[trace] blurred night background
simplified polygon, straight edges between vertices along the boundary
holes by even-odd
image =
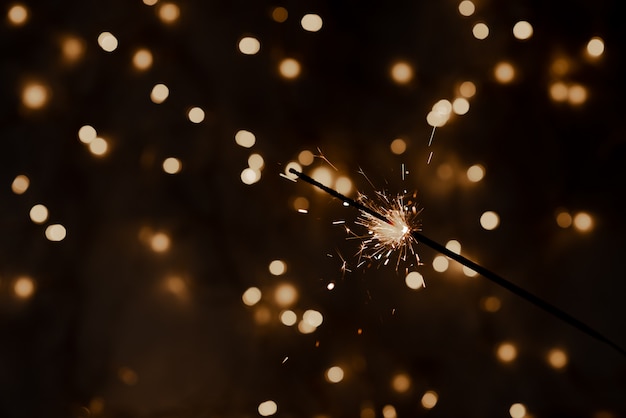
[[[3,3],[0,42],[2,58],[0,84],[0,417],[305,417],[309,418],[500,417],[569,417],[614,418],[626,416],[626,359],[619,352],[421,244],[415,246],[423,264],[406,262],[357,266],[360,242],[346,233],[345,226],[360,234],[356,210],[285,173],[291,166],[350,196],[417,192],[424,234],[486,267],[581,320],[622,347],[626,346],[624,176],[626,164],[624,25],[618,1],[284,1],[115,0]]]

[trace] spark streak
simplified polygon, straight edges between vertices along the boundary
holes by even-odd
[[[449,249],[433,240],[425,236],[415,229],[404,230],[405,225],[400,224],[402,235],[409,232],[412,239],[423,244],[473,270],[489,280],[533,304],[573,327],[593,338],[610,346],[621,354],[626,357],[626,350],[593,328],[553,305],[486,268]],[[321,189],[330,195],[359,210],[364,217],[376,221],[379,228],[386,224],[385,228],[399,228],[394,223],[395,218],[392,213],[381,214],[369,206],[354,200],[318,182],[312,178],[292,168],[290,172],[308,183]]]

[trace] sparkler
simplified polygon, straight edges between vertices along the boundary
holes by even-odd
[[[410,247],[412,243],[419,242],[473,270],[489,280],[533,304],[559,319],[591,337],[610,346],[621,354],[626,357],[626,350],[593,328],[553,305],[486,268],[451,250],[422,234],[419,227],[413,226],[407,216],[407,211],[397,205],[402,201],[396,201],[387,209],[382,208],[384,213],[377,212],[372,205],[362,203],[348,197],[302,173],[292,168],[288,171],[310,184],[339,199],[348,205],[358,209],[361,213],[361,224],[370,230],[370,244],[379,249],[374,251],[374,254],[382,255],[395,250],[406,251]]]

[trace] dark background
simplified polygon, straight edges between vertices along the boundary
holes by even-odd
[[[157,16],[160,5],[121,1],[27,2],[29,20],[18,28],[4,19],[0,31],[0,250],[0,417],[254,417],[261,401],[274,400],[282,417],[382,417],[384,405],[393,405],[398,417],[508,417],[511,404],[523,403],[532,417],[626,417],[626,358],[611,348],[479,276],[466,277],[454,261],[444,274],[433,271],[434,251],[418,243],[426,289],[415,291],[404,285],[404,270],[389,266],[355,269],[358,244],[331,222],[341,218],[353,223],[358,213],[303,182],[293,183],[279,176],[303,149],[321,153],[364,194],[374,191],[359,172],[361,168],[377,187],[393,193],[417,189],[424,234],[439,242],[460,240],[463,254],[573,315],[624,347],[626,343],[623,192],[626,155],[623,24],[617,1],[478,1],[475,15],[461,17],[456,1],[327,2],[179,1],[180,19],[165,25]],[[312,335],[282,324],[272,294],[280,283],[291,283],[299,293],[293,312],[315,309],[323,314],[324,322]],[[437,100],[455,98],[458,84],[469,79],[477,86],[468,111],[437,130],[431,148],[426,115]],[[551,100],[548,87],[557,79],[586,86],[589,98],[580,106]],[[23,85],[33,78],[48,86],[50,99],[42,109],[30,110],[20,101]],[[92,124],[111,146],[108,155],[96,158],[76,137],[79,127]],[[557,226],[555,215],[559,210],[590,213],[595,223],[590,233]],[[244,185],[239,177],[253,151],[266,161],[259,183]],[[63,59],[60,41],[69,34],[84,41],[84,54],[72,64]],[[416,75],[409,84],[399,85],[390,78],[390,67],[399,59],[412,64]],[[169,250],[157,254],[141,237],[141,231],[162,231],[172,239]],[[504,86],[493,78],[493,67],[504,59],[516,66],[516,79]],[[298,79],[285,80],[277,69],[284,57],[296,58],[303,68]],[[134,51],[148,47],[155,60],[150,70],[138,71],[131,66]],[[262,42],[258,55],[244,55],[236,48],[240,37],[251,35]],[[299,22],[305,13],[318,13],[324,21],[320,32],[305,32]],[[525,42],[514,38],[511,29],[519,19],[531,22],[535,34]],[[495,351],[504,340],[516,344],[518,355],[511,363],[500,362]],[[479,217],[489,209],[499,213],[502,224],[492,232],[480,228]],[[38,202],[46,205],[51,215],[44,225],[33,224],[27,213]],[[592,61],[583,52],[594,35],[603,38],[607,50]],[[233,135],[242,128],[256,133],[256,144],[249,150],[236,145]],[[31,277],[36,291],[21,300],[12,287],[21,276]],[[555,371],[545,359],[553,347],[567,353],[568,365]],[[118,38],[120,47],[109,53],[98,47],[97,38],[105,30]],[[487,168],[484,180],[473,185],[466,180],[465,170],[477,162]],[[65,240],[49,242],[43,233],[50,222],[67,227]],[[156,83],[166,83],[171,95],[160,105],[150,102],[150,91]],[[251,308],[242,302],[242,293],[252,285],[264,292],[261,301]],[[180,174],[164,174],[160,162],[173,155],[183,163]],[[327,383],[324,371],[336,364],[346,372],[342,382]],[[477,20],[488,23],[491,35],[481,42],[471,35]],[[31,180],[24,194],[11,192],[12,180],[21,173]],[[556,58],[567,58],[571,70],[557,78],[550,68]],[[400,372],[410,377],[410,388],[401,394],[390,383]],[[190,123],[185,112],[198,105],[207,113],[203,123]],[[271,276],[267,265],[277,258],[287,263],[286,275]],[[421,407],[422,394],[431,389],[439,396],[434,409]],[[163,281],[172,275],[183,278],[183,290],[169,292]],[[486,312],[480,305],[490,295],[502,301],[498,312]],[[292,200],[300,195],[309,199],[308,215],[297,213]],[[394,155],[388,146],[398,136],[409,146],[403,155]],[[270,17],[275,6],[285,7],[290,15],[281,24]],[[442,163],[453,169],[450,180],[436,174]],[[328,164],[319,157],[305,172]],[[341,254],[352,271],[341,273]],[[401,163],[410,171],[402,182]]]

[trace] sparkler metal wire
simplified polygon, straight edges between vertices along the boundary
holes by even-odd
[[[494,283],[504,288],[575,328],[593,338],[608,345],[626,357],[626,350],[610,339],[605,336],[595,329],[555,306],[488,269],[449,249],[419,232],[412,229],[411,235],[419,242],[473,270]],[[292,168],[288,171],[306,182],[337,198],[362,212],[388,224],[393,225],[392,221],[376,211],[355,200],[350,198],[296,170]]]

